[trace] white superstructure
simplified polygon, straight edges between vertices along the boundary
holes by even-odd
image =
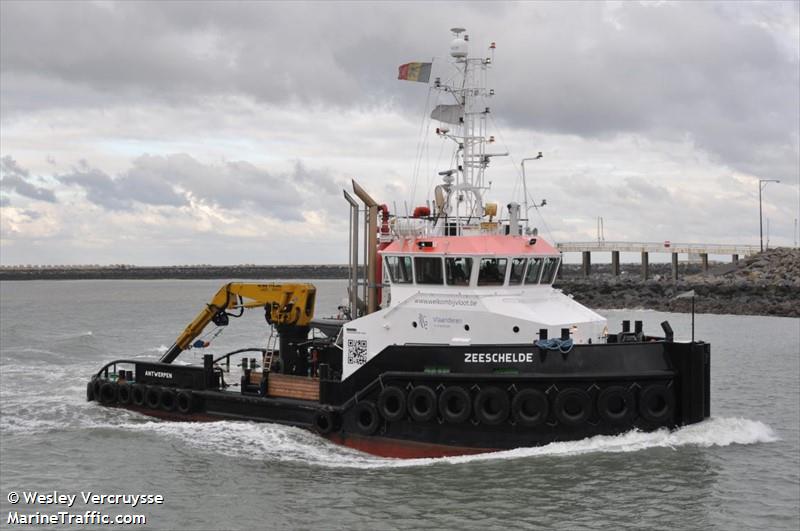
[[[343,330],[343,381],[389,346],[441,345],[465,347],[464,356],[478,355],[481,345],[529,345],[544,338],[564,338],[579,344],[605,342],[608,327],[604,318],[552,287],[561,259],[559,251],[536,235],[523,235],[519,204],[511,202],[507,205],[508,217],[501,221],[496,203],[484,204],[485,171],[493,156],[508,155],[486,151],[494,139],[486,131],[486,118],[491,111],[486,102],[495,91],[485,89],[487,73],[492,63],[495,45],[491,44],[486,58],[468,57],[468,37],[462,28],[453,28],[454,37],[450,49],[457,75],[446,83],[435,77],[433,88],[452,95],[453,103],[434,107],[431,116],[442,123],[435,133],[454,141],[456,166],[440,171],[443,180],[434,190],[433,208],[417,207],[413,216],[393,217],[389,223],[390,233],[382,230],[379,269],[388,288],[382,309],[350,321]]]

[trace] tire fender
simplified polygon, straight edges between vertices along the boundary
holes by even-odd
[[[568,426],[579,426],[586,422],[590,416],[592,408],[592,402],[591,397],[585,390],[577,388],[567,388],[560,391],[556,397],[554,405],[554,413],[559,422]]]
[[[497,387],[489,386],[480,390],[475,399],[474,404],[475,416],[481,423],[489,425],[495,425],[503,422],[508,418],[510,411],[510,401],[507,392]]]

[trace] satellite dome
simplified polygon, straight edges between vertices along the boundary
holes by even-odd
[[[468,53],[468,45],[467,41],[459,36],[454,39],[453,40],[450,45],[450,55],[455,58],[466,58]]]

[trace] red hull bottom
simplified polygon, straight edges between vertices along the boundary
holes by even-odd
[[[322,437],[336,444],[367,453],[379,457],[409,459],[420,458],[434,458],[476,454],[496,451],[498,449],[462,447],[402,440],[373,436],[368,437],[355,435],[343,436],[339,434],[331,434]],[[112,406],[126,409],[149,416],[170,421],[199,422],[211,422],[229,420],[224,417],[200,413],[183,414],[128,405],[122,406]]]
[[[377,456],[381,457],[411,459],[416,458],[434,458],[476,454],[497,451],[497,449],[462,447],[386,438],[373,436],[369,437],[355,436],[356,435],[343,436],[338,434],[324,436],[331,442]]]

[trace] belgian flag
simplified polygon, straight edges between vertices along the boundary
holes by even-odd
[[[412,81],[428,83],[430,78],[432,63],[428,62],[412,62],[410,63],[404,64],[399,67],[398,79]]]

